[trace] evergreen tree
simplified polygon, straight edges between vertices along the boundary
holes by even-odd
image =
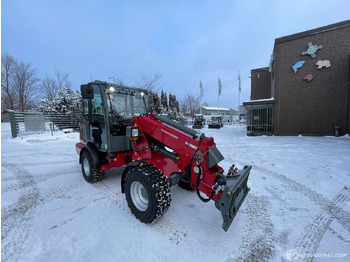
[[[172,95],[173,94],[169,93],[168,104],[168,111],[171,112],[172,110]]]
[[[169,95],[169,111],[171,112],[175,112],[174,107],[174,97],[170,92]]]
[[[180,113],[180,109],[178,100],[176,100],[176,109],[177,113]]]
[[[72,115],[75,113],[81,113],[82,109],[82,105],[81,101],[82,99],[81,95],[78,90],[74,92],[70,87],[66,87],[58,91],[58,95],[52,102],[48,99],[43,99],[41,100],[42,104],[43,105],[39,106],[39,110],[48,113],[54,112],[55,113],[60,113],[66,115]]]
[[[161,94],[161,109],[162,113],[167,114],[168,112],[168,106],[167,95],[165,91],[164,93],[162,89]]]
[[[160,104],[160,100],[157,94],[151,91],[151,92],[148,93],[148,97],[147,101],[148,107],[148,112],[152,114],[159,114],[161,113]]]
[[[174,93],[172,100],[173,98],[173,111],[177,113],[181,112],[180,111],[179,107],[179,103],[177,99],[175,94]]]
[[[164,106],[167,112],[168,110],[169,112],[168,101],[168,100],[166,92],[164,94]]]

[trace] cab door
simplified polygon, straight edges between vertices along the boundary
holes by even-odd
[[[101,93],[101,89],[100,85],[94,84],[87,85],[82,85],[81,89],[83,100],[83,140],[89,142],[93,142],[100,151],[107,151],[107,144],[106,121],[104,111],[104,105]]]

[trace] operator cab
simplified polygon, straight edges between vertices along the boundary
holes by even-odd
[[[98,150],[109,154],[117,152],[121,152],[130,150],[130,135],[132,123],[132,117],[147,113],[144,97],[145,91],[140,89],[117,85],[99,81],[95,81],[81,86],[81,91],[83,102],[83,124],[82,137],[85,142],[95,144]]]
[[[210,122],[208,126],[208,128],[218,128],[218,129],[222,127],[223,127],[223,116],[219,115],[215,115],[217,116],[212,116]]]

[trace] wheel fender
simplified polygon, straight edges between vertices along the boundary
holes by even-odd
[[[128,164],[125,168],[122,174],[121,181],[121,187],[122,193],[125,193],[125,181],[126,175],[129,171],[130,170],[140,165],[141,164],[150,164],[146,161],[142,160],[136,160],[138,161],[134,161]]]
[[[81,158],[82,154],[84,151],[88,151],[93,161],[94,166],[93,167],[94,169],[99,170],[100,170],[101,166],[98,152],[96,148],[90,145],[85,145],[87,146],[84,146],[80,153],[79,163],[81,164]]]

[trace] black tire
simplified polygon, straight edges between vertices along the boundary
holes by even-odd
[[[92,157],[88,151],[83,151],[81,157],[81,164],[83,176],[86,181],[90,183],[94,183],[103,179],[104,177],[104,172],[100,171],[98,171],[100,170],[93,167],[97,166],[101,166],[100,165],[99,163],[93,163]]]
[[[164,214],[170,206],[171,198],[170,186],[165,177],[160,170],[155,167],[150,165],[149,165],[132,168],[127,174],[125,180],[125,192],[127,203],[133,215],[143,223],[150,223]]]

